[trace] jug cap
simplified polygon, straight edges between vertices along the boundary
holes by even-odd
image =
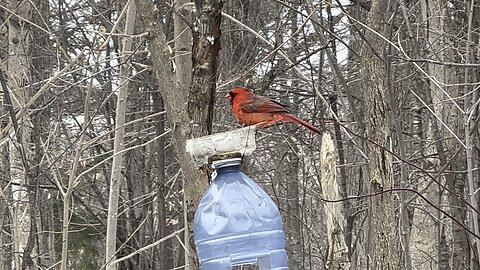
[[[241,158],[228,158],[230,159],[217,160],[212,162],[212,167],[215,169],[232,166],[239,165],[241,164]]]

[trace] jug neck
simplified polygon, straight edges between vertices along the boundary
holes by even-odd
[[[240,170],[241,158],[232,158],[228,159],[221,160],[215,161],[213,161],[212,166],[219,174],[231,171],[238,171]]]

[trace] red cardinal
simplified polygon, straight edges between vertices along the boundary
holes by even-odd
[[[321,134],[320,129],[305,121],[289,113],[285,105],[273,100],[267,98],[263,96],[253,94],[250,89],[242,87],[234,88],[224,97],[230,101],[232,105],[232,110],[236,118],[242,123],[248,125],[253,125],[258,124],[263,127],[268,127],[280,121],[296,123],[305,127],[316,133]]]

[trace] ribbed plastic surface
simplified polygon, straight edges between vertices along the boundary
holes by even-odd
[[[257,263],[262,270],[288,270],[287,256],[285,250],[284,236],[280,214],[276,205],[261,187],[239,170],[240,159],[232,159],[220,162],[215,165],[217,176],[202,198],[194,218],[194,237],[197,251],[200,261],[202,270],[227,270],[236,265]]]

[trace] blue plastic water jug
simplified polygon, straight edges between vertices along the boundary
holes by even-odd
[[[230,270],[234,266],[249,264],[258,264],[261,270],[288,270],[288,264],[281,218],[278,208],[265,191],[251,179],[240,171],[240,157],[225,160],[215,161],[213,165],[217,174],[213,182],[202,197],[194,218],[194,236],[196,247],[202,270]]]

